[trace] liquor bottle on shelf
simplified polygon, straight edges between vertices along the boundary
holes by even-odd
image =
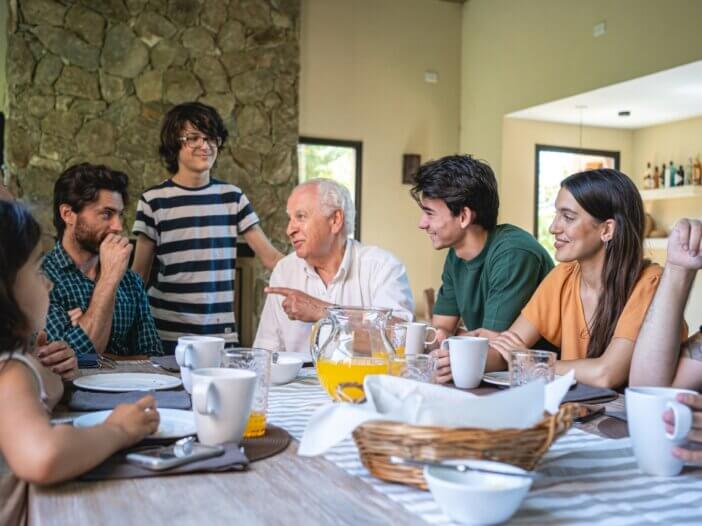
[[[661,175],[662,181],[661,188],[667,188],[669,185],[669,170],[668,166],[664,162],[661,168]]]
[[[644,189],[652,189],[653,187],[653,177],[651,167],[651,163],[649,162],[648,161],[646,171],[644,177],[644,181],[643,183]]]
[[[702,164],[700,160],[698,155],[693,166],[693,184],[698,185],[702,185]]]
[[[675,186],[683,186],[685,182],[685,174],[684,169],[682,163],[678,168],[676,172],[675,182]]]
[[[676,173],[677,171],[674,164],[672,160],[671,160],[669,164],[669,181],[668,186],[671,187],[675,187],[676,185]]]
[[[692,185],[693,183],[693,162],[692,157],[689,157],[688,162],[688,163],[685,168],[685,180],[684,184],[687,185]]]
[[[660,186],[660,173],[658,165],[657,164],[654,168],[653,181],[652,180],[653,188],[657,190]]]

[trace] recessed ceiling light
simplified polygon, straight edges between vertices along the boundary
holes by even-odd
[[[618,116],[623,117],[627,117],[631,115],[631,112],[628,110],[623,110],[625,111],[620,111],[618,112]]]

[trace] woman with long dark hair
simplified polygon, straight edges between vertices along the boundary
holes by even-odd
[[[105,423],[91,428],[75,428],[70,425],[50,425],[49,412],[64,392],[61,377],[42,364],[34,352],[34,335],[44,328],[49,304],[48,283],[41,270],[42,256],[39,225],[21,205],[0,200],[0,525],[26,524],[26,506],[27,482],[49,484],[74,477],[94,467],[116,451],[134,444],[157,429],[159,420],[153,397],[146,397],[133,404],[117,406]]]
[[[498,335],[479,330],[473,332],[490,337],[491,353],[500,353],[504,365],[511,350],[533,346],[541,337],[562,350],[556,366],[557,375],[574,369],[577,380],[590,385],[614,388],[626,385],[636,338],[658,284],[662,268],[643,259],[644,207],[637,188],[625,174],[613,169],[597,169],[574,174],[563,180],[556,201],[556,216],[549,230],[555,237],[556,259],[560,262],[543,281],[510,329]]]

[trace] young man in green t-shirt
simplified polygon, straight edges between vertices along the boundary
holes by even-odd
[[[553,260],[532,235],[516,226],[505,224],[497,225],[499,202],[496,178],[488,165],[468,155],[453,155],[426,163],[419,168],[411,193],[423,211],[418,227],[427,232],[435,249],[449,248],[442,276],[442,283],[433,310],[432,325],[437,328],[439,341],[457,333],[460,318],[468,330],[483,328],[499,332],[506,330],[518,316],[541,281],[553,267]],[[438,350],[438,381],[451,380],[447,351]]]

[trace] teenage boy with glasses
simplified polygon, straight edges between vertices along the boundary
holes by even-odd
[[[186,334],[220,336],[231,342],[238,341],[233,311],[235,266],[237,239],[240,234],[268,269],[272,269],[282,256],[272,245],[258,224],[259,220],[246,196],[237,186],[212,178],[211,171],[220,148],[227,139],[228,133],[221,118],[215,109],[202,103],[193,102],[177,105],[166,114],[161,131],[160,153],[172,177],[144,192],[139,201],[133,232],[137,237],[133,268],[147,282],[155,257],[158,265],[158,275],[149,290],[149,299],[153,315],[166,352],[172,355],[179,336]]]

